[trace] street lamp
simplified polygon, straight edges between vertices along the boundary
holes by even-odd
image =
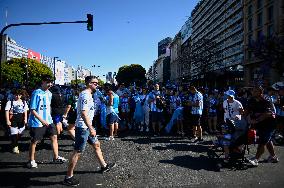
[[[95,68],[96,66],[96,65],[94,65],[90,66]],[[100,67],[100,65],[97,65],[98,66],[96,67]],[[90,75],[91,77],[91,73],[90,71]]]
[[[55,63],[56,59],[60,58],[58,57],[54,57],[53,62],[53,67],[54,81],[54,85],[55,83],[56,78],[55,73],[55,69],[56,71],[55,67]]]

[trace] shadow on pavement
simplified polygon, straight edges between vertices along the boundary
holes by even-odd
[[[197,153],[203,153],[208,151],[208,147],[203,145],[196,145],[180,144],[170,144],[172,145],[168,145],[163,147],[164,146],[159,146],[153,147],[153,149],[158,150],[167,150],[169,149],[177,151],[189,151]]]
[[[66,173],[65,171],[61,172],[41,172],[31,171],[29,172],[0,172],[1,181],[0,182],[0,187],[19,187],[24,188],[34,186],[42,186],[42,187],[55,185],[62,184],[63,180],[57,181],[52,181],[39,180],[42,178],[55,179],[55,180],[59,178],[51,178],[60,175],[65,175]],[[76,171],[76,174],[80,174],[91,173],[90,171]]]
[[[212,171],[216,171],[216,168],[214,164],[209,158],[203,155],[202,155],[198,157],[193,157],[189,155],[185,155],[187,156],[178,156],[174,158],[171,160],[161,160],[158,162],[164,163],[176,165],[181,167],[188,168],[194,170],[202,170]]]

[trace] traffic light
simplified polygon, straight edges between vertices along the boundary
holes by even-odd
[[[93,15],[91,14],[87,14],[87,30],[89,31],[93,31]]]

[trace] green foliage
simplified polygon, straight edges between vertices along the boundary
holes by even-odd
[[[84,84],[85,83],[84,80],[77,79],[77,83],[76,84],[76,80],[71,80],[71,85],[75,85],[74,86],[78,84]]]
[[[45,74],[52,76],[53,76],[52,72],[49,67],[37,61],[32,59],[22,58],[20,59],[13,59],[3,63],[2,66],[2,71],[3,81],[5,85],[14,85],[12,84],[16,82],[22,85],[26,85],[26,83],[29,88],[34,88],[39,84],[41,80],[41,76]]]
[[[133,84],[135,81],[135,84],[139,86],[147,84],[146,83],[146,76],[145,78],[146,70],[141,65],[137,64],[133,64],[129,65],[125,65],[119,68],[118,72],[116,76],[116,79],[118,83],[123,83],[128,86]]]

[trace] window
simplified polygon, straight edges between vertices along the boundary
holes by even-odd
[[[253,36],[254,35],[250,34],[248,36],[248,44],[251,44],[253,40]]]
[[[252,31],[252,19],[251,17],[248,21],[248,31]]]
[[[248,15],[250,16],[252,13],[252,5],[249,5],[248,8]]]
[[[257,40],[259,40],[263,37],[263,33],[262,30],[259,30],[257,33]]]
[[[273,25],[269,25],[267,28],[267,36],[270,37],[273,35],[274,30],[273,29]]]
[[[263,0],[257,0],[257,9],[261,8],[262,6]]]
[[[248,60],[251,60],[252,58],[252,52],[250,51],[248,51]]]
[[[267,16],[268,14],[268,21],[272,21],[273,19],[273,6],[270,6],[268,9]]]
[[[257,16],[257,26],[262,26],[263,22],[262,18],[263,16],[262,17],[262,12],[260,12]]]

